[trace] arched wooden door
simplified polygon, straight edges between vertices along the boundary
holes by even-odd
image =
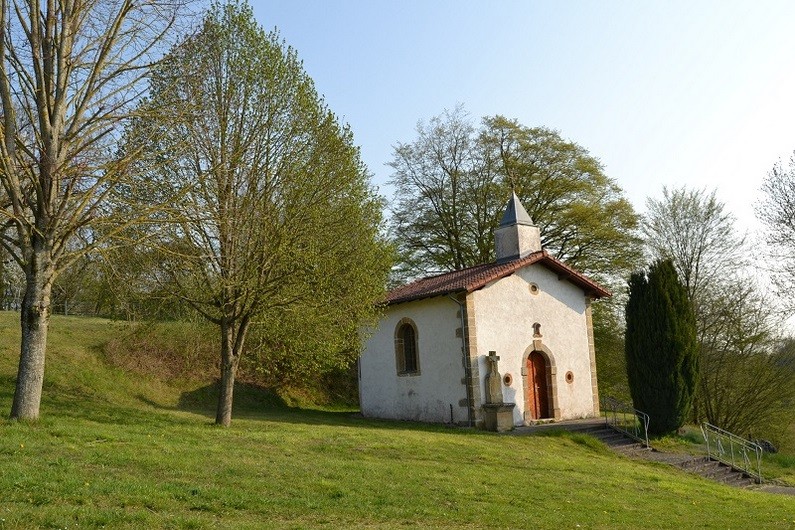
[[[549,395],[547,381],[547,364],[543,355],[537,351],[533,351],[526,360],[527,365],[525,387],[525,400],[526,406],[531,414],[532,419],[540,419],[550,417],[549,412]]]

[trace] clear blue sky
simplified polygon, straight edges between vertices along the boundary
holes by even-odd
[[[660,197],[662,185],[718,189],[718,196],[739,219],[741,228],[756,229],[753,208],[761,181],[778,158],[787,161],[795,148],[795,1],[688,1],[684,2],[598,1],[541,2],[535,1],[415,1],[251,0],[257,18],[265,28],[278,27],[286,42],[294,47],[332,110],[351,126],[376,184],[388,198],[392,145],[413,140],[416,124],[462,102],[473,117],[502,114],[528,126],[544,125],[585,147],[601,161],[641,213],[648,196]]]

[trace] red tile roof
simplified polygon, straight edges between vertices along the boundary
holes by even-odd
[[[537,263],[558,274],[559,278],[567,280],[584,290],[586,294],[595,298],[600,298],[610,296],[609,292],[597,283],[542,250],[531,254],[525,257],[503,262],[498,262],[480,265],[439,275],[424,278],[394,289],[388,293],[386,301],[389,305],[437,296],[461,292],[470,293],[483,287],[490,282],[510,275],[523,267]]]

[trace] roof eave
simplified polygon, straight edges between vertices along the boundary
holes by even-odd
[[[553,257],[545,253],[544,259],[540,263],[557,274],[559,279],[567,281],[582,289],[587,296],[594,299],[610,297],[613,295],[608,290],[586,276]]]
[[[447,296],[459,293],[467,293],[466,289],[450,289],[417,296],[410,296],[400,297],[396,299],[387,301],[385,305],[390,306],[411,302],[433,298],[443,296]]]

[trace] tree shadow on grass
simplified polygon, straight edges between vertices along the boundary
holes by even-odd
[[[236,382],[234,389],[233,413],[241,414],[250,413],[267,409],[285,409],[289,408],[286,402],[279,396],[269,389],[246,383]],[[190,391],[181,393],[176,409],[190,411],[210,411],[214,413],[219,397],[219,384],[215,382]]]
[[[472,429],[446,424],[434,424],[406,421],[365,418],[356,410],[327,410],[290,406],[279,396],[269,389],[245,383],[235,383],[232,424],[237,420],[270,421],[298,424],[366,428],[424,431],[428,432],[471,433]],[[219,393],[218,383],[213,383],[182,394],[175,409],[205,415],[211,420],[215,417]]]
[[[112,424],[133,423],[146,424],[155,422],[164,418],[161,414],[135,406],[134,404],[126,405],[107,400],[103,395],[86,386],[74,385],[67,385],[45,379],[40,404],[39,419],[46,422],[55,417],[63,417],[90,421],[98,423]],[[16,378],[10,375],[1,375],[0,380],[0,418],[5,419],[9,418],[15,390]]]
[[[196,419],[189,416],[176,415],[169,412],[186,412],[205,417],[209,425],[214,420],[218,398],[218,383],[212,383],[187,392],[183,392],[175,406],[167,406],[142,394],[133,396],[142,406],[106,401],[89,389],[81,389],[50,383],[45,390],[42,401],[42,418],[52,414],[104,424],[120,424],[157,425],[164,421],[173,424],[196,424]],[[327,410],[290,406],[280,397],[269,389],[245,383],[236,383],[232,420],[232,426],[238,420],[314,425],[380,429],[400,431],[406,430],[455,434],[472,434],[474,430],[446,424],[434,424],[406,421],[364,418],[356,410]],[[0,376],[0,407],[7,403],[6,409],[10,411],[15,379],[10,376]],[[476,431],[485,435],[497,434]]]
[[[54,415],[104,424],[122,424],[155,425],[166,421],[172,423],[189,423],[189,419],[182,419],[169,414],[165,410],[161,411],[155,410],[131,404],[125,404],[109,401],[105,401],[98,395],[71,389],[65,391],[51,391],[43,395],[41,407],[41,418],[47,418]]]
[[[275,421],[297,423],[312,423],[336,425],[342,425],[349,424],[355,413],[351,411],[328,411],[290,406],[284,399],[270,389],[247,383],[235,382],[232,419],[233,423],[237,419]],[[182,392],[175,409],[204,415],[214,420],[219,397],[219,387],[217,381],[188,392]]]

